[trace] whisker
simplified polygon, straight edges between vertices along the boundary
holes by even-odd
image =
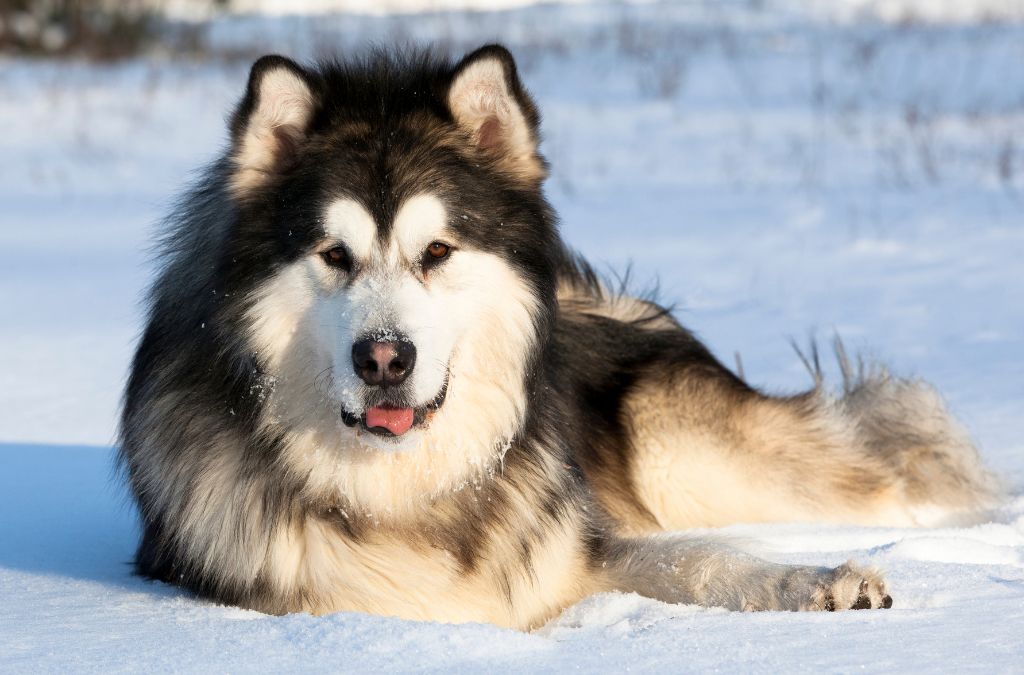
[[[326,397],[327,393],[326,388],[321,390],[320,386],[322,381],[333,380],[333,366],[328,366],[317,374],[313,379],[311,388],[315,391]]]

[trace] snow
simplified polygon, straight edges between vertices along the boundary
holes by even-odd
[[[840,671],[1014,671],[1020,667],[1024,593],[1021,553],[1024,548],[1024,499],[1017,498],[992,523],[965,530],[910,531],[880,528],[839,528],[816,525],[736,526],[725,531],[738,537],[757,537],[764,553],[791,562],[840,563],[851,555],[886,568],[899,604],[885,612],[830,614],[745,614],[660,603],[631,594],[607,594],[586,599],[541,630],[529,635],[482,625],[447,626],[347,613],[318,618],[305,615],[278,617],[196,601],[168,587],[142,581],[127,574],[136,523],[110,473],[111,450],[92,447],[53,447],[8,444],[0,446],[0,583],[0,672],[89,672],[328,671],[494,671],[502,668],[536,672],[649,670]]]
[[[627,594],[588,598],[533,635],[483,626],[444,626],[354,614],[273,617],[205,603],[129,574],[137,526],[111,462],[118,397],[141,318],[139,301],[152,269],[153,226],[195,169],[223,147],[225,115],[244,87],[246,63],[147,58],[111,66],[4,60],[0,75],[0,317],[0,671],[419,670],[748,670],[753,671],[1020,670],[1024,661],[1024,385],[1024,68],[1024,10],[1019,2],[840,1],[541,5],[501,11],[442,11],[442,4],[407,1],[404,15],[226,16],[211,24],[209,38],[225,50],[275,50],[307,57],[340,44],[352,49],[372,41],[436,40],[456,51],[493,38],[509,43],[545,116],[545,149],[555,169],[548,186],[568,240],[610,270],[632,265],[636,285],[659,282],[661,294],[728,364],[739,352],[747,378],[776,391],[793,391],[809,381],[787,340],[840,333],[850,346],[936,383],[980,443],[987,462],[1005,478],[1015,496],[982,526],[920,530],[791,524],[729,527],[724,531],[777,561],[835,565],[849,558],[886,568],[896,605],[886,612],[817,615],[745,614],[663,604]]]

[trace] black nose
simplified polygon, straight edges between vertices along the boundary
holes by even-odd
[[[368,339],[356,341],[352,349],[352,359],[355,372],[363,381],[372,386],[382,386],[395,385],[405,380],[413,370],[416,358],[416,350],[413,343],[405,340],[397,341],[379,341]]]

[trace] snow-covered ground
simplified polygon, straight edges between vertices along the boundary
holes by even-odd
[[[153,226],[192,170],[222,148],[224,115],[240,94],[247,66],[236,60],[184,61],[153,57],[113,66],[0,61],[0,511],[0,671],[77,670],[480,670],[651,669],[1024,671],[1024,237],[1024,23],[1021,2],[814,2],[767,1],[549,5],[490,12],[221,18],[209,28],[209,40],[227,53],[280,51],[303,57],[380,42],[433,41],[456,51],[496,38],[510,44],[545,115],[545,147],[555,169],[549,187],[567,238],[591,258],[621,271],[631,260],[638,285],[658,279],[662,297],[730,363],[738,351],[748,379],[777,391],[794,390],[808,381],[787,340],[840,333],[849,345],[938,384],[1016,496],[987,524],[967,529],[915,530],[788,525],[727,528],[777,559],[829,565],[851,557],[887,568],[896,604],[892,611],[838,615],[744,614],[659,604],[630,595],[586,600],[537,634],[523,635],[485,626],[441,626],[359,615],[270,617],[206,604],[128,574],[136,527],[110,463],[118,396],[139,322],[139,299],[149,275]],[[930,6],[930,16],[895,10]]]

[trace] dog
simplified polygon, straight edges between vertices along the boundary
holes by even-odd
[[[538,150],[540,116],[507,49],[490,44],[455,61],[426,52],[373,52],[357,59],[302,65],[278,55],[257,60],[229,124],[230,142],[169,216],[159,274],[149,294],[147,319],[126,386],[120,429],[120,461],[142,517],[136,571],[215,601],[269,613],[358,611],[418,620],[491,623],[528,631],[588,595],[608,591],[633,592],[663,601],[744,610],[832,610],[889,608],[892,600],[881,572],[849,562],[835,569],[775,564],[749,555],[714,537],[680,532],[741,522],[786,521],[918,525],[975,514],[997,503],[1000,488],[933,388],[872,366],[855,367],[840,348],[843,392],[831,395],[819,378],[809,391],[785,398],[760,393],[727,368],[662,306],[607,284],[562,241],[542,187],[548,166]]]

